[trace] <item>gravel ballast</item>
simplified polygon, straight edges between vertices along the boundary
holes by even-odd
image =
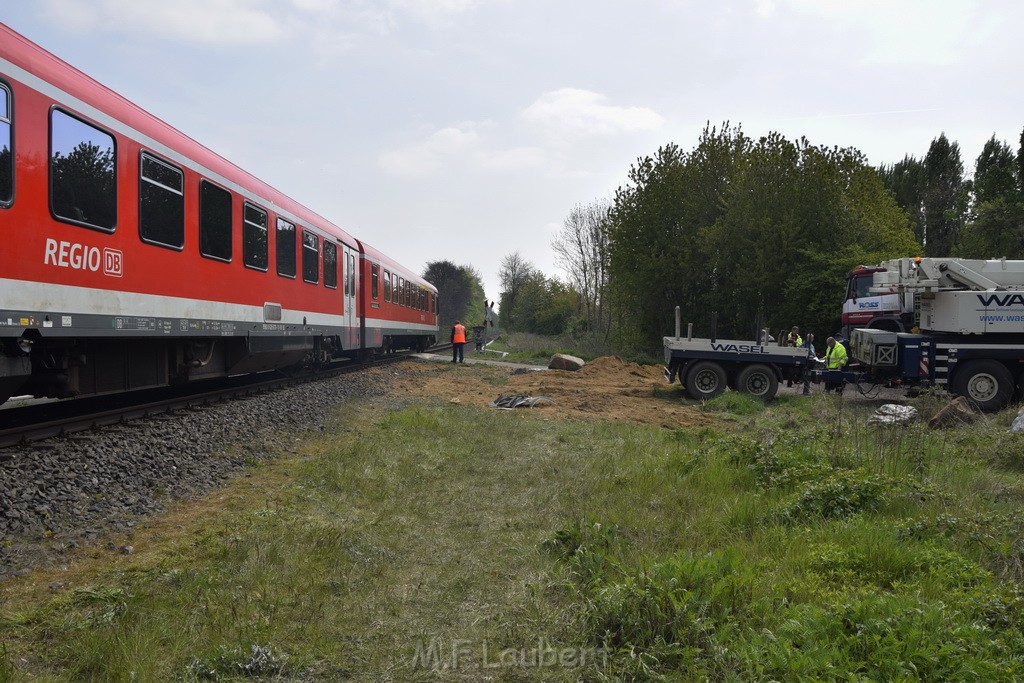
[[[31,446],[6,449],[3,455],[12,457],[0,464],[0,580],[30,572],[33,567],[57,562],[74,549],[129,530],[140,516],[160,511],[172,500],[197,496],[215,488],[251,463],[273,456],[267,437],[321,428],[330,410],[346,400],[380,393],[380,383],[386,374],[358,372],[275,391],[166,415]]]

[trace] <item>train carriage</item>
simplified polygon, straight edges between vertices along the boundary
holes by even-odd
[[[435,343],[438,329],[437,288],[364,242],[360,242],[361,256],[361,277],[366,286],[362,287],[360,306],[365,318],[364,345],[369,348],[390,351],[409,348],[422,350]]]
[[[354,355],[363,349],[364,320],[359,306],[361,246],[356,238],[0,24],[0,234],[5,248],[0,249],[0,401],[16,393],[58,397],[129,390],[212,377],[280,369],[311,369],[337,356]]]

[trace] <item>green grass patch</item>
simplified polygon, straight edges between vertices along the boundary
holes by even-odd
[[[724,429],[675,430],[607,423],[556,421],[528,412],[487,411],[446,403],[373,401],[339,408],[333,428],[213,495],[158,536],[137,531],[135,555],[96,561],[57,591],[39,590],[46,577],[25,577],[2,587],[0,681],[401,680],[1016,680],[1024,676],[1023,482],[1002,417],[968,428],[936,433],[919,424],[901,428],[868,427],[867,410],[823,396],[768,404],[729,398],[709,407],[727,418]]]

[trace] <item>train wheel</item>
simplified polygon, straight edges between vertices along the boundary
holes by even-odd
[[[710,400],[723,393],[727,385],[727,376],[722,367],[716,363],[709,361],[700,361],[693,365],[686,374],[686,391],[694,400]]]
[[[770,400],[777,394],[778,382],[774,372],[770,367],[762,364],[746,366],[739,374],[736,381],[736,388],[742,392],[763,400]]]
[[[1002,363],[992,360],[973,360],[957,368],[951,383],[952,392],[964,397],[973,405],[983,412],[995,412],[1007,406],[1013,394],[1015,387],[1011,373]]]

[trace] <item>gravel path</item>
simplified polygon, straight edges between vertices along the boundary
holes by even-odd
[[[330,409],[349,398],[379,394],[382,374],[359,372],[269,393],[102,430],[96,433],[49,441],[41,447],[12,448],[3,452],[13,458],[0,463],[0,580],[30,572],[32,567],[57,561],[77,547],[103,541],[106,532],[122,533],[132,527],[139,516],[161,511],[170,500],[204,494],[252,462],[273,456],[267,444],[270,435],[320,428]]]

